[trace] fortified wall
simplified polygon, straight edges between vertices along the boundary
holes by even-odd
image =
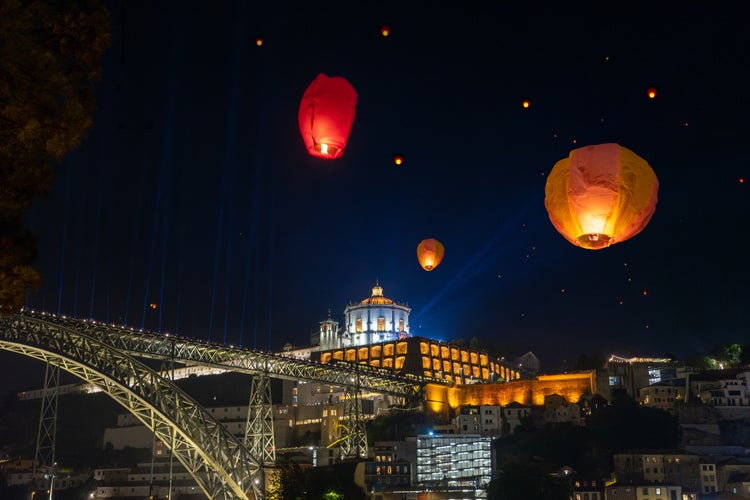
[[[585,392],[597,393],[596,376],[595,370],[582,372],[547,375],[540,375],[533,379],[523,379],[504,383],[445,386],[437,384],[428,384],[425,388],[425,403],[427,412],[445,418],[452,416],[461,405],[495,405],[504,406],[514,401],[524,405],[535,406],[540,406],[544,404],[545,396],[556,394],[562,396],[570,403],[576,403]]]

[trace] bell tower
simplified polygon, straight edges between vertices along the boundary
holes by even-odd
[[[319,343],[321,351],[340,347],[339,344],[337,335],[339,323],[332,317],[331,311],[329,308],[327,318],[320,322]]]

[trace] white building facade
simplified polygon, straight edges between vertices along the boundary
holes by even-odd
[[[323,347],[323,338],[321,335],[321,349],[364,345],[395,340],[409,335],[410,330],[409,319],[410,308],[405,305],[397,303],[391,299],[384,296],[382,288],[377,283],[372,289],[372,295],[357,303],[350,303],[344,310],[345,326],[340,338],[341,346]]]

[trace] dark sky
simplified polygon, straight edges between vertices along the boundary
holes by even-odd
[[[113,41],[105,61],[94,125],[83,145],[60,165],[52,194],[35,205],[28,224],[38,236],[43,289],[28,298],[31,307],[223,342],[276,349],[286,342],[304,345],[329,308],[341,322],[346,303],[366,298],[377,279],[387,296],[412,307],[411,333],[442,339],[478,337],[519,354],[535,351],[548,371],[571,365],[580,354],[601,351],[623,354],[685,356],[730,341],[747,343],[750,323],[746,242],[749,226],[750,142],[750,38],[742,12],[714,7],[668,9],[658,3],[600,2],[575,9],[561,2],[391,2],[160,2],[130,0],[111,3]],[[660,179],[659,202],[649,226],[633,239],[596,252],[574,247],[552,228],[543,203],[546,175],[572,148],[615,141],[648,161]],[[297,126],[297,109],[304,89],[319,72],[348,79],[358,92],[357,114],[344,156],[332,162],[307,155]],[[444,262],[429,274],[419,267],[414,253],[420,239],[437,237],[446,248]],[[399,167],[390,160],[397,152],[407,160]],[[378,33],[383,23],[392,27],[387,39]],[[651,85],[659,90],[655,100],[645,95]]]

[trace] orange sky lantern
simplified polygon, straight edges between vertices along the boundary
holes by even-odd
[[[326,159],[335,159],[342,156],[354,120],[357,101],[357,93],[351,84],[342,77],[329,77],[321,73],[313,80],[304,93],[300,103],[298,118],[300,131],[309,154],[316,157]]]
[[[255,40],[256,45],[259,47],[263,45],[264,41],[265,40],[261,37],[257,37]]]
[[[427,271],[431,271],[439,265],[443,258],[444,254],[444,247],[438,240],[430,238],[421,241],[417,248],[417,256],[421,267]]]
[[[648,163],[630,150],[613,143],[588,146],[573,150],[567,158],[558,161],[548,176],[545,189],[545,204],[552,224],[566,239],[575,245],[588,249],[596,250],[627,240],[642,231],[651,219],[657,203],[658,179]]]
[[[647,96],[651,99],[655,98],[657,94],[657,92],[656,87],[652,86],[649,86],[647,90]]]
[[[404,162],[404,158],[402,155],[398,154],[397,154],[393,156],[393,161],[395,165],[402,165]]]
[[[390,26],[386,24],[385,24],[381,26],[380,31],[380,32],[383,37],[385,37],[389,36],[390,32]]]
[[[525,108],[529,108],[530,106],[530,100],[528,99],[524,99],[522,102],[522,107]]]

